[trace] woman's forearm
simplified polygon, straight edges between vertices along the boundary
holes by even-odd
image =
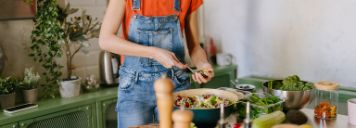
[[[185,29],[187,39],[187,43],[189,51],[190,56],[192,61],[195,66],[201,66],[206,64],[207,62],[208,64],[207,56],[202,47],[201,49],[199,38],[198,25],[197,12],[194,12],[188,16],[187,21],[187,25]]]
[[[193,48],[190,55],[191,57],[191,59],[194,65],[195,64],[197,66],[201,67],[205,67],[203,66],[209,63],[207,57],[206,53],[205,53],[204,49],[199,46],[194,48]]]

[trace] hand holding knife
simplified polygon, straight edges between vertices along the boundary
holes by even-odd
[[[188,70],[193,73],[197,72],[201,74],[204,78],[208,78],[208,77],[204,72],[203,70],[193,70],[191,67],[187,66]]]

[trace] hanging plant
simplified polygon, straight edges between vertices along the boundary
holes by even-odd
[[[38,10],[36,13],[34,21],[35,25],[33,30],[31,36],[32,41],[30,47],[31,51],[29,55],[33,58],[33,60],[41,64],[44,69],[43,75],[45,83],[41,85],[41,98],[53,98],[58,95],[58,81],[61,76],[61,67],[55,59],[62,56],[61,47],[60,43],[64,41],[64,32],[62,28],[61,29],[61,24],[59,18],[59,10],[57,6],[57,0],[38,0]]]

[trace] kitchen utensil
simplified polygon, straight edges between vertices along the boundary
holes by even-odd
[[[178,109],[180,110],[177,110],[173,112],[173,116],[174,128],[190,128],[193,117],[193,113],[191,111],[182,109]]]
[[[107,86],[113,86],[118,85],[118,79],[119,61],[119,57],[118,57],[111,53],[106,51],[102,51],[101,50],[99,59],[100,73],[100,77],[102,84],[102,85]]]
[[[168,78],[165,76],[162,77],[154,82],[154,89],[156,94],[158,110],[159,110],[159,115],[160,119],[159,126],[161,128],[172,128],[172,120],[173,102],[173,92],[174,86],[172,80]]]
[[[216,126],[217,122],[219,119],[220,112],[219,108],[213,108],[209,109],[205,108],[187,108],[187,110],[191,110],[193,112],[194,118],[193,116],[193,121],[198,127],[202,127],[207,128],[207,127]],[[178,95],[183,96],[188,96],[192,97],[194,96],[210,94],[227,99],[233,102],[233,103],[237,103],[239,100],[243,98],[243,94],[241,93],[238,95],[229,91],[214,89],[200,88],[202,89],[193,89],[185,90],[174,93],[174,97],[177,98]],[[233,111],[235,104],[234,104],[227,106],[224,108],[225,112],[225,116],[231,114]]]
[[[348,107],[347,105],[348,113],[348,120],[350,124],[355,125],[356,125],[356,98],[352,98],[352,99],[347,100],[347,103]]]
[[[187,68],[188,68],[190,72],[194,73],[197,72],[201,74],[204,78],[208,78],[208,77],[204,72],[203,70],[193,70],[191,67],[187,66]]]
[[[291,109],[297,109],[297,110],[302,108],[309,103],[313,99],[313,95],[312,94],[313,90],[297,91],[285,91],[281,90],[273,89],[268,88],[268,81],[263,83],[263,90],[264,92],[278,97],[285,101],[283,107],[288,110]],[[273,82],[282,82],[282,80],[273,80]]]

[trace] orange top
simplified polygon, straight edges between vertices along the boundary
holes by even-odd
[[[175,12],[174,5],[174,0],[141,0],[141,9],[139,10],[133,10],[132,7],[132,0],[126,0],[126,6],[124,22],[123,29],[124,37],[127,38],[128,36],[129,27],[131,18],[133,15],[138,14],[145,16],[166,16],[171,15],[178,14],[176,10]],[[181,8],[181,10],[179,13],[180,24],[182,29],[181,30],[185,29],[184,28],[185,22],[185,17],[195,11],[203,2],[203,0],[181,0],[180,4]]]

